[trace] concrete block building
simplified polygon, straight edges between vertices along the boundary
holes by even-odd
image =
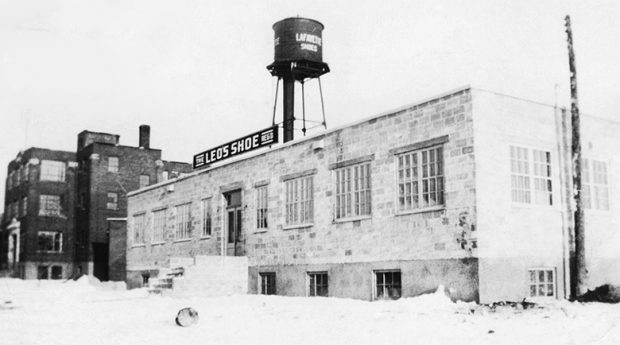
[[[570,128],[565,112],[555,107],[469,87],[465,87],[352,124],[218,163],[188,175],[128,193],[127,279],[130,286],[141,286],[145,275],[169,268],[172,262],[204,256],[246,256],[248,260],[248,292],[297,296],[331,296],[371,300],[419,295],[445,285],[455,298],[487,302],[535,297],[563,298],[567,295],[568,267],[573,245],[570,224],[571,211],[571,171],[568,147]],[[584,192],[588,199],[586,215],[587,243],[591,284],[620,281],[620,253],[614,249],[620,247],[620,212],[619,191],[620,159],[614,149],[620,142],[612,133],[620,129],[620,123],[584,116]]]
[[[61,151],[38,148],[31,148],[18,154],[16,158],[8,164],[5,194],[5,210],[2,224],[0,257],[0,268],[13,270],[21,277],[28,279],[65,279],[73,274],[74,241],[74,203],[75,177],[77,166],[74,152]]]

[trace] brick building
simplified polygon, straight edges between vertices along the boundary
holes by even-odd
[[[411,297],[446,285],[455,298],[484,302],[521,299],[528,296],[563,297],[567,296],[568,266],[571,249],[569,125],[565,113],[555,107],[477,89],[466,87],[353,124],[225,161],[183,177],[128,193],[127,279],[130,286],[140,286],[144,278],[185,259],[198,259],[201,255],[222,256],[245,255],[248,259],[248,292],[300,296],[321,295],[365,299]],[[591,284],[620,282],[620,229],[620,158],[613,148],[620,147],[619,123],[584,116],[583,125],[586,206],[587,252]]]
[[[119,145],[119,135],[86,131],[79,133],[76,158],[79,164],[76,189],[78,204],[75,218],[77,234],[76,239],[76,263],[84,273],[91,274],[102,280],[108,280],[110,263],[110,220],[126,217],[127,207],[126,196],[128,192],[142,188],[171,177],[175,177],[191,171],[191,165],[186,163],[161,161],[161,149],[150,148],[150,126],[142,125],[139,132],[138,147]]]
[[[73,274],[74,203],[75,177],[77,166],[73,152],[51,150],[39,148],[30,148],[18,154],[16,158],[8,164],[5,199],[5,212],[2,221],[2,240],[0,265],[2,269],[10,269],[25,279],[65,279]]]
[[[127,216],[126,193],[191,171],[191,164],[161,160],[161,150],[149,148],[150,128],[144,125],[140,127],[140,139],[137,147],[119,145],[119,135],[86,131],[79,133],[77,152],[71,152],[32,148],[20,153],[15,160],[9,163],[6,184],[5,209],[0,240],[0,269],[9,269],[24,279],[63,279],[79,273],[88,273],[106,281],[110,276],[110,267],[116,270],[111,276],[118,280],[124,280],[124,257],[109,254],[110,231],[118,232],[119,220]],[[118,246],[124,245],[124,241],[114,242]]]

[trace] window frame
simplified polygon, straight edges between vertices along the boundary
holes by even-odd
[[[63,215],[62,199],[60,195],[48,194],[39,194],[39,207],[38,216],[51,217],[62,217]],[[55,202],[50,202],[50,200],[54,199],[54,201],[57,197],[57,206],[58,204],[57,210],[54,208],[51,209],[46,206],[55,204]],[[52,209],[52,212],[47,211]]]
[[[140,212],[132,215],[132,246],[144,246],[146,243],[146,224],[147,226],[146,212]],[[139,224],[137,221],[139,218],[141,221]]]
[[[394,157],[395,159],[396,199],[395,204],[397,215],[425,212],[445,209],[446,205],[445,177],[445,140],[427,145],[420,146],[410,150],[395,153]],[[424,182],[429,180],[428,185],[430,190],[431,178],[435,183],[435,204],[430,205],[430,198],[431,192],[424,193]],[[430,158],[429,152],[433,151],[434,155],[433,167],[435,174],[431,176],[431,166],[428,162]],[[410,190],[411,206],[407,207],[407,184],[410,184]],[[422,171],[424,166],[428,167],[428,176],[425,178]],[[423,162],[423,153],[427,153],[427,162],[426,166]],[[427,205],[424,205],[424,194],[428,195]],[[408,156],[410,160],[409,166],[404,164]],[[408,181],[406,177],[407,171],[409,171],[410,177]],[[441,161],[438,161],[438,153],[440,153]],[[414,196],[417,200],[417,206],[414,202]],[[416,176],[414,182],[414,168]],[[401,168],[401,157],[403,163]],[[416,190],[414,194],[414,185]]]
[[[510,199],[511,205],[519,207],[536,207],[557,208],[557,192],[553,186],[556,186],[555,169],[558,167],[554,163],[554,150],[547,147],[541,146],[537,147],[518,143],[511,143],[508,148]],[[526,163],[527,173],[514,171],[515,163],[513,157],[513,149],[525,150],[527,156],[525,162],[521,157],[520,161]],[[523,178],[527,178],[527,189],[521,186],[519,190],[515,190],[515,181],[514,177],[517,176]],[[515,200],[516,192],[524,192],[529,198],[527,201]],[[541,165],[546,166],[547,171],[545,176],[540,174],[536,171],[536,167]],[[536,161],[536,153],[541,153],[547,157],[547,162]],[[538,188],[537,181],[544,180],[545,192]],[[543,198],[547,200],[544,204],[540,196],[543,192],[547,195]]]
[[[399,299],[403,297],[402,290],[403,282],[402,275],[402,271],[399,269],[386,269],[384,270],[373,270],[373,300],[395,300]],[[391,295],[389,291],[386,297],[379,296],[379,285],[378,287],[379,282],[378,275],[380,274],[384,275],[389,273],[393,274],[395,273],[399,273],[400,283],[398,286],[399,290],[399,295],[395,298]],[[383,288],[381,289],[384,291],[389,288],[386,283],[382,283]],[[382,281],[385,282],[385,276],[383,276]]]
[[[55,254],[59,254],[63,253],[63,235],[62,231],[40,230],[37,233],[37,252],[40,253]],[[41,235],[51,236],[52,250],[46,249],[41,249]]]
[[[310,271],[306,273],[306,277],[307,281],[306,286],[306,297],[329,297],[329,275],[327,271]],[[321,280],[325,279],[321,284],[317,284],[316,276],[321,276]],[[325,289],[325,294],[317,294],[319,287]]]
[[[205,198],[201,199],[201,238],[211,238],[213,231],[213,197],[210,196]]]
[[[174,241],[186,241],[191,239],[191,207],[192,203],[190,202],[180,204],[176,205],[174,209]],[[186,208],[187,212],[182,214],[187,216],[187,218],[179,221],[179,210],[185,210]],[[180,230],[179,226],[182,224],[184,225]],[[184,235],[181,238],[180,235]]]
[[[166,224],[167,208],[161,208],[152,211],[152,237],[151,244],[154,245],[161,244],[165,243],[166,239]],[[161,216],[161,219],[158,218]]]
[[[106,209],[109,210],[117,210],[120,208],[118,207],[119,201],[119,193],[117,192],[107,192],[106,195]],[[116,200],[114,202],[110,202],[111,198],[112,199]]]
[[[334,169],[335,188],[334,189],[333,218],[336,222],[368,218],[372,218],[372,168],[371,161],[365,161],[363,162],[349,165]]]
[[[258,286],[259,288],[259,294],[264,295],[277,295],[277,281],[276,272],[259,272]],[[272,283],[274,284],[269,285],[269,278],[273,278]]]
[[[268,206],[269,202],[269,197],[268,184],[255,187],[256,197],[256,231],[268,231],[268,220],[269,210]]]
[[[139,177],[139,189],[145,188],[149,186],[150,186],[150,175],[146,174],[140,174]],[[146,184],[143,184],[144,178],[146,178]]]
[[[582,196],[584,209],[597,212],[608,212],[611,210],[610,185],[608,161],[591,158],[582,158],[582,188],[581,192]],[[597,173],[594,168],[596,162],[599,166],[603,168],[601,173],[600,167],[598,172],[599,176],[599,180],[602,176],[603,182],[594,182],[597,178]]]
[[[39,181],[66,182],[66,173],[67,165],[64,161],[48,160],[41,160],[40,166]]]
[[[285,193],[284,212],[284,228],[296,228],[313,226],[314,218],[314,175],[307,175],[286,180],[284,188]]]
[[[120,158],[117,156],[108,156],[107,159],[107,171],[113,173],[118,173],[120,168]],[[114,164],[112,164],[113,159],[116,163]]]
[[[555,299],[558,295],[557,273],[555,267],[533,267],[527,269],[527,275],[528,296],[532,298],[551,298]],[[538,295],[540,287],[544,287],[546,292],[550,284],[552,287],[552,295]],[[551,284],[547,279],[547,272],[551,272],[552,280]],[[540,272],[544,272],[544,281],[542,282],[539,280]],[[532,280],[532,272],[535,272],[535,276],[536,278],[534,282]],[[535,287],[535,293],[536,294],[532,295],[532,287]]]

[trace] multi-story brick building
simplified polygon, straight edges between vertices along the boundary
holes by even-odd
[[[75,153],[37,148],[30,148],[18,154],[16,158],[8,164],[5,199],[5,212],[1,227],[7,230],[2,232],[2,240],[0,265],[4,268],[8,268],[27,279],[62,279],[73,275],[74,248],[72,244],[74,235],[74,205],[75,175],[77,168]]]
[[[565,113],[555,107],[466,87],[350,125],[218,163],[183,177],[128,193],[128,233],[127,275],[129,286],[140,286],[144,277],[197,255],[248,256],[249,293],[275,293],[285,295],[320,295],[366,299],[417,295],[443,285],[449,288],[453,297],[484,302],[521,299],[530,296],[564,297],[567,293],[568,267],[572,244],[570,228],[571,186],[568,144],[570,129]],[[590,209],[586,211],[587,244],[591,283],[620,282],[620,242],[620,201],[620,158],[614,151],[620,140],[612,134],[620,129],[619,123],[583,117],[584,156],[587,164],[584,188]]]
[[[127,216],[126,193],[191,171],[191,165],[185,163],[161,161],[161,150],[149,148],[150,130],[149,126],[141,126],[139,147],[119,146],[119,136],[113,134],[84,131],[78,135],[77,153],[34,148],[21,152],[8,166],[5,200],[5,214],[2,225],[0,268],[8,268],[22,278],[59,279],[82,273],[92,274],[103,280],[108,280],[110,267],[118,269],[118,258],[109,258],[109,220],[118,220]],[[119,280],[125,280],[123,268],[112,277]]]
[[[94,275],[102,280],[109,280],[109,219],[125,218],[127,210],[126,196],[128,192],[146,187],[159,181],[191,171],[191,165],[186,163],[161,161],[161,149],[150,148],[150,126],[140,126],[139,143],[137,147],[119,145],[119,136],[113,134],[84,131],[78,135],[77,158],[79,165],[77,177],[77,194],[78,205],[75,218],[77,234],[76,241],[76,263],[83,272]]]

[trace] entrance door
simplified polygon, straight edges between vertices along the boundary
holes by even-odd
[[[109,262],[108,264],[109,256],[109,247],[108,243],[92,243],[93,255],[93,275],[101,281],[108,281],[108,270]]]
[[[242,220],[241,191],[239,190],[225,194],[227,205],[227,215],[226,219],[228,232],[227,236],[228,240],[227,251],[227,255],[234,255],[232,256],[242,255],[239,244],[240,240]]]

